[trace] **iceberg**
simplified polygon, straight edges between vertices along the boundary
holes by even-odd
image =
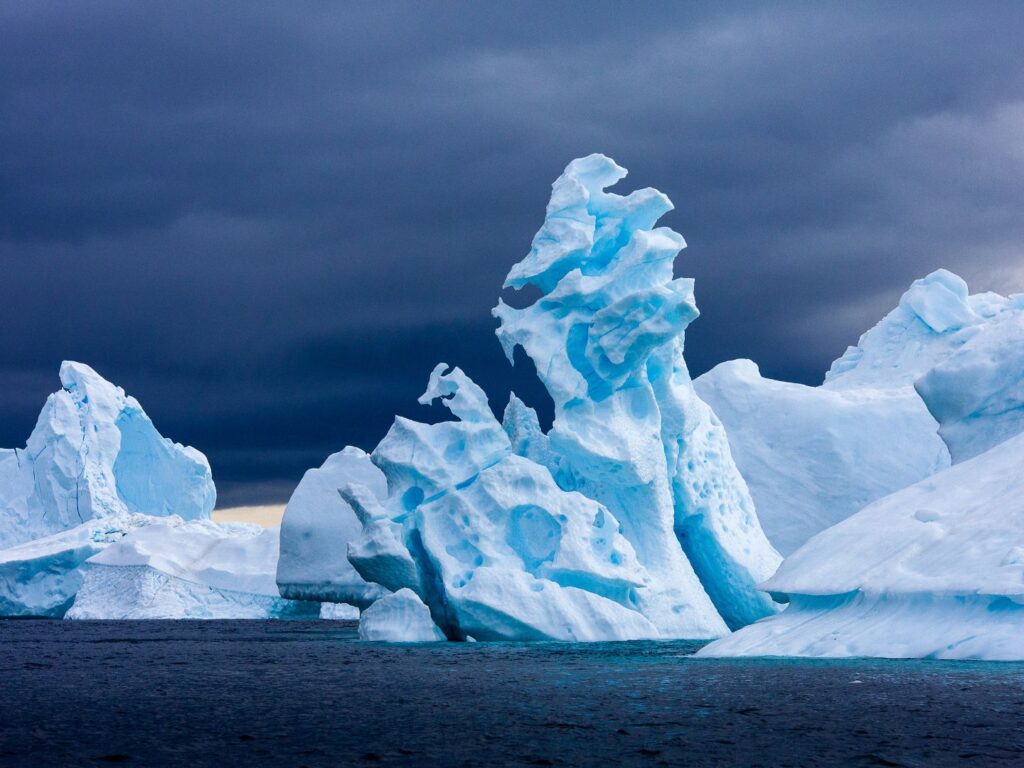
[[[386,488],[355,449],[345,449],[350,463],[317,475],[318,489],[293,496],[284,526],[279,582],[284,593],[355,603],[340,558],[342,551],[363,581],[389,593],[364,611],[362,621],[371,622],[376,605],[406,605],[394,596],[410,591],[426,608],[433,626],[451,640],[595,640],[716,637],[778,610],[755,585],[772,574],[781,560],[764,535],[720,422],[695,391],[683,359],[683,330],[697,315],[691,280],[673,278],[673,259],[685,244],[677,232],[653,226],[673,206],[663,194],[648,188],[623,197],[604,190],[624,177],[626,171],[601,154],[572,161],[554,185],[545,221],[528,256],[512,268],[505,286],[541,293],[529,306],[516,309],[500,300],[493,313],[501,323],[497,335],[511,362],[516,345],[529,354],[555,404],[554,426],[545,434],[534,411],[513,395],[499,423],[482,391],[463,371],[440,363],[433,371],[420,403],[441,402],[455,419],[430,425],[399,417],[369,458],[386,481]],[[353,538],[349,510],[362,526]]]
[[[749,486],[761,523],[774,546],[788,556],[815,534],[857,512],[866,505],[960,461],[976,456],[1024,429],[1024,296],[1004,297],[994,293],[969,294],[965,281],[946,270],[939,270],[911,284],[896,307],[832,365],[821,387],[811,387],[763,378],[753,361],[739,360],[721,364],[696,380],[695,389],[724,423],[734,458]]]
[[[985,452],[882,499],[811,539],[785,562],[763,587],[790,604],[781,614],[749,626],[700,650],[704,656],[864,656],[1001,660],[1024,659],[1024,481],[1019,470],[1024,462],[1024,435],[1018,435]]]
[[[315,600],[366,608],[387,591],[362,579],[347,559],[347,544],[361,534],[362,527],[355,513],[338,491],[348,482],[358,482],[380,498],[387,494],[387,482],[380,470],[372,463],[368,454],[357,448],[349,447],[330,456],[321,467],[308,470],[293,493],[286,507],[281,525],[280,548],[276,579],[282,597],[300,600]]]
[[[528,255],[511,269],[504,286],[519,289],[531,285],[543,295],[521,310],[500,301],[494,312],[501,324],[497,334],[511,363],[515,346],[521,346],[532,360],[555,405],[555,421],[547,439],[560,460],[555,477],[562,488],[578,490],[604,504],[621,523],[625,535],[657,585],[652,592],[650,609],[664,623],[685,604],[706,615],[717,612],[731,629],[773,612],[772,603],[757,594],[755,584],[775,571],[780,559],[763,534],[745,483],[733,461],[723,426],[694,390],[683,356],[684,328],[698,316],[691,279],[673,277],[673,260],[686,243],[678,233],[654,223],[674,206],[665,195],[649,187],[622,197],[604,190],[624,178],[627,172],[602,154],[572,161],[554,185],[545,220]],[[672,634],[687,628],[665,624]]]
[[[430,642],[446,640],[445,636],[433,622],[428,608],[412,590],[405,588],[378,600],[361,615],[358,632],[360,640],[371,641],[400,642]]]
[[[173,514],[183,519],[200,520],[209,518],[216,496],[209,465],[202,453],[161,437],[139,403],[82,363],[64,362],[60,369],[61,390],[49,396],[25,448],[0,451],[0,615],[63,616],[83,581],[83,563],[132,530]]]
[[[280,531],[250,524],[191,521],[170,517],[132,530],[91,557],[85,566],[84,579],[66,619],[253,619],[320,618],[320,603],[284,599],[279,595],[275,579]]]
[[[49,396],[25,448],[0,450],[0,549],[59,533],[94,519],[119,517],[131,514],[158,516],[175,514],[184,519],[208,519],[217,499],[209,465],[202,453],[161,437],[139,403],[84,364],[67,361],[60,366],[61,390]]]
[[[852,515],[871,502],[929,476],[950,465],[950,455],[938,432],[938,425],[912,386],[888,389],[811,387],[762,377],[755,363],[748,360],[734,360],[717,366],[694,381],[698,393],[713,409],[725,426],[732,452],[750,490],[762,525],[770,541],[784,556],[792,553],[815,534]]]

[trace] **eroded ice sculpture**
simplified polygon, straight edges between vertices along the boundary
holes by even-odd
[[[208,519],[216,497],[208,462],[200,452],[161,437],[137,401],[84,365],[66,361],[60,368],[61,390],[50,396],[24,449],[0,450],[0,614],[61,616],[68,609],[82,581],[81,564],[127,532],[158,518],[174,514],[186,519]]]
[[[517,310],[500,301],[493,314],[502,322],[497,334],[511,362],[517,344],[527,351],[555,404],[555,421],[547,440],[560,460],[555,474],[560,487],[579,491],[605,505],[622,524],[623,534],[652,578],[648,611],[666,625],[672,612],[682,619],[670,632],[684,631],[686,609],[706,615],[712,612],[707,599],[730,627],[742,626],[773,611],[770,602],[758,596],[754,585],[774,572],[780,558],[764,537],[745,484],[733,462],[723,428],[708,406],[695,393],[683,357],[684,328],[697,316],[692,279],[673,279],[673,261],[685,244],[680,234],[654,223],[673,206],[666,196],[654,189],[642,189],[623,197],[604,190],[626,176],[626,171],[601,154],[573,161],[554,185],[544,225],[536,235],[531,252],[509,272],[506,287],[536,286],[543,295],[528,307]]]
[[[868,656],[967,659],[1024,659],[1024,449],[1024,435],[1018,435],[987,451],[878,501],[813,538],[787,560],[764,587],[790,601],[783,613],[745,628],[702,649],[702,655]]]
[[[601,154],[573,161],[554,185],[546,219],[528,256],[510,271],[507,286],[539,288],[541,297],[523,310],[498,302],[499,338],[510,358],[517,344],[532,358],[555,404],[555,426],[545,435],[534,412],[513,396],[499,424],[483,392],[460,369],[438,365],[420,402],[441,401],[457,419],[430,425],[399,417],[370,458],[387,479],[386,495],[354,477],[337,488],[363,525],[358,538],[334,537],[362,578],[395,593],[408,588],[427,606],[434,624],[450,639],[589,640],[718,636],[773,612],[774,603],[754,586],[773,573],[780,559],[763,535],[743,479],[734,466],[721,424],[695,393],[682,357],[684,329],[697,314],[690,280],[672,278],[672,263],[684,243],[678,233],[653,225],[672,206],[663,194],[647,188],[624,197],[603,191],[626,172]],[[327,588],[307,594],[330,599]],[[311,562],[308,584],[317,581]]]

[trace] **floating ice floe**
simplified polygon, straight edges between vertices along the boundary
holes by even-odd
[[[411,589],[403,588],[378,600],[361,615],[358,633],[361,640],[395,642],[429,642],[446,640],[445,636],[433,622],[429,609]]]
[[[89,559],[83,581],[66,619],[249,619],[320,618],[320,603],[283,599],[279,594],[275,580],[279,535],[279,529],[241,523],[186,522],[173,517],[136,528]]]

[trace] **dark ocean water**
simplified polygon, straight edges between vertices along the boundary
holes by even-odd
[[[353,622],[114,622],[0,621],[0,766],[149,765],[216,766],[485,766],[489,765],[650,766],[897,766],[1024,765],[1024,664],[871,661],[705,660],[689,657],[698,645],[678,642],[587,644],[453,644],[393,646],[357,642]]]

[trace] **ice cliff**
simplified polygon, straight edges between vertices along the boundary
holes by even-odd
[[[857,512],[867,504],[949,466],[976,455],[1024,429],[1024,296],[1005,297],[992,293],[970,295],[965,281],[944,269],[913,283],[895,308],[830,367],[823,386],[811,387],[763,378],[752,361],[733,361],[720,365],[696,380],[697,391],[724,423],[737,464],[748,483],[762,523],[773,545],[788,555],[815,534]]]
[[[858,513],[814,537],[787,560],[763,587],[790,603],[781,614],[745,628],[702,649],[702,655],[868,656],[967,659],[1023,659],[1024,655],[1024,484],[1020,470],[1024,463],[1024,435],[1018,435],[985,452],[871,504]]]
[[[516,309],[500,301],[493,314],[501,321],[497,334],[510,359],[517,345],[531,357],[555,405],[554,427],[545,435],[531,410],[513,396],[499,423],[482,392],[460,369],[438,365],[420,402],[441,401],[457,419],[430,425],[399,418],[369,459],[387,481],[384,489],[364,462],[331,476],[320,501],[309,505],[296,498],[296,513],[285,516],[279,581],[285,593],[330,600],[344,597],[352,582],[338,556],[347,543],[348,560],[363,580],[392,592],[409,589],[426,605],[434,622],[449,639],[625,639],[657,637],[714,637],[774,612],[775,606],[755,585],[772,574],[781,559],[765,538],[719,421],[694,390],[682,356],[684,329],[697,315],[691,280],[673,278],[673,260],[685,243],[677,233],[654,225],[673,206],[664,195],[650,188],[622,196],[604,191],[625,176],[625,171],[601,154],[573,161],[554,185],[545,220],[528,255],[510,271],[505,285],[540,294],[529,306]],[[348,511],[360,519],[361,533],[352,537]],[[330,486],[339,490],[344,506],[331,499]]]

